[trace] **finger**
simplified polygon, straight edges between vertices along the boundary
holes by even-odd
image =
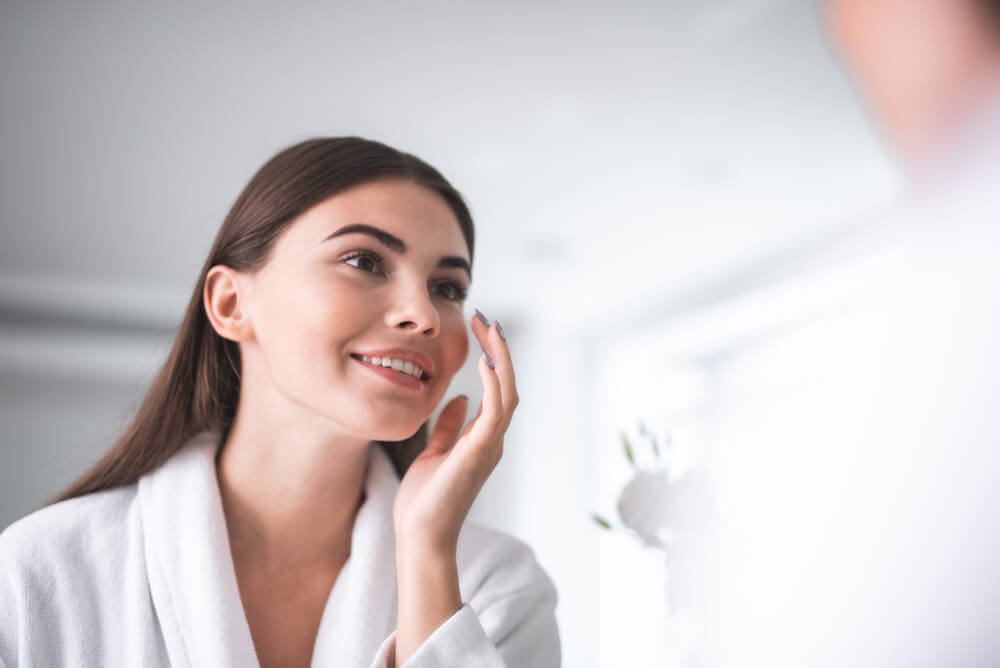
[[[481,347],[485,348],[487,344],[489,330],[492,329],[492,322],[476,308],[475,313],[470,320],[470,326]]]
[[[475,424],[476,420],[481,416],[482,412],[482,402],[478,406],[477,412],[475,417],[465,426],[465,428],[460,435],[459,438],[463,438],[465,436],[469,433]]]
[[[450,401],[441,412],[426,446],[424,451],[430,454],[446,453],[456,442],[458,433],[463,425],[468,406],[468,397],[461,395]]]
[[[480,414],[474,422],[469,432],[470,440],[477,446],[494,441],[496,433],[503,423],[504,416],[500,393],[499,379],[494,370],[489,367],[484,353],[479,359],[478,368],[483,385],[483,396],[480,409]]]
[[[500,334],[500,322],[496,320],[489,329],[488,336],[489,349],[495,365],[495,370],[500,381],[501,396],[505,415],[505,423],[509,422],[519,401],[516,385],[516,381],[512,357],[507,341]]]
[[[494,363],[495,371],[500,380],[500,389],[505,416],[505,421],[509,423],[514,410],[519,402],[511,353],[506,340],[501,334],[497,323],[483,320],[484,316],[477,310],[475,315],[471,319],[471,327],[482,348],[489,353]]]

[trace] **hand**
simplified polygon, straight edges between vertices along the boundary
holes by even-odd
[[[478,368],[483,384],[483,397],[476,417],[462,429],[469,401],[463,396],[452,399],[442,411],[425,449],[412,463],[402,479],[394,504],[394,521],[397,544],[415,545],[442,554],[453,554],[457,547],[458,534],[475,498],[502,456],[503,439],[518,401],[513,368],[508,347],[494,325],[486,325],[476,315],[471,318],[471,330],[494,362],[494,369],[490,368],[484,356],[480,356]]]

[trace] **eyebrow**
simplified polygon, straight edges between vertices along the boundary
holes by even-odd
[[[335,237],[347,234],[363,234],[373,237],[380,243],[391,250],[399,254],[404,254],[407,249],[406,243],[401,239],[385,231],[371,225],[362,223],[353,223],[340,228],[323,239],[323,243]],[[458,256],[445,256],[440,259],[437,266],[444,268],[456,268],[464,270],[471,277],[471,267],[468,261]]]

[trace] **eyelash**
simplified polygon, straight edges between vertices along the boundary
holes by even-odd
[[[375,251],[370,249],[359,249],[345,256],[342,261],[347,262],[352,259],[365,258],[370,259],[381,267],[384,263],[383,257]],[[452,281],[445,281],[437,285],[451,285],[454,289],[455,297],[445,297],[446,299],[457,302],[465,300],[468,291],[460,284]],[[355,267],[360,271],[365,271],[365,270]],[[374,272],[364,272],[368,274]]]

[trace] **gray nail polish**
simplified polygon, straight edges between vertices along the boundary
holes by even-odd
[[[499,334],[502,339],[502,340],[506,341],[507,340],[502,327],[499,321],[496,321],[496,327]]]
[[[489,327],[490,323],[484,314],[477,309],[474,309],[476,316],[480,319],[482,323]]]
[[[487,364],[491,370],[495,369],[493,360],[491,358],[488,353],[484,349],[483,354],[487,363]]]

